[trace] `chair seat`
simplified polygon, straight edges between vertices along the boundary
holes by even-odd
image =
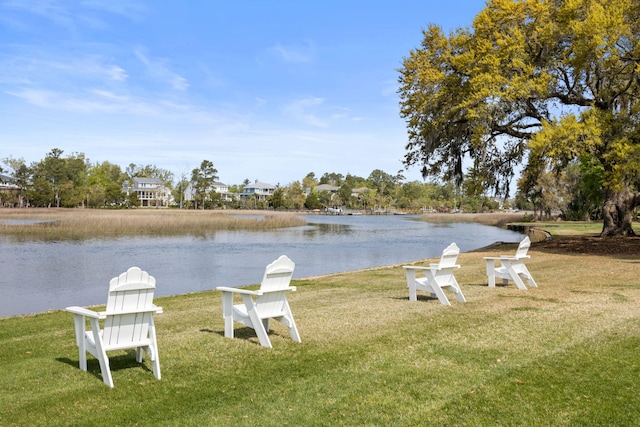
[[[139,347],[146,347],[152,344],[150,339],[146,338],[142,340],[132,341],[120,342],[116,344],[108,345],[103,343],[104,350],[109,351],[125,349]],[[85,332],[85,338],[91,346],[95,347],[95,342],[93,334],[90,330],[89,332]],[[101,338],[102,336],[102,332],[100,332]]]

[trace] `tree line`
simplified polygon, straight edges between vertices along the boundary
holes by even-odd
[[[135,207],[139,205],[136,195],[123,190],[123,184],[137,177],[159,179],[172,193],[176,207],[195,208],[246,208],[304,210],[338,207],[345,209],[368,210],[384,210],[395,209],[416,212],[425,210],[447,212],[452,210],[485,211],[499,209],[499,203],[488,196],[468,198],[452,183],[406,181],[401,172],[390,174],[378,169],[372,171],[368,177],[361,177],[350,174],[327,172],[319,176],[311,172],[301,179],[284,185],[277,184],[273,194],[261,201],[256,198],[242,199],[238,197],[250,182],[247,178],[243,183],[229,185],[229,192],[236,197],[227,202],[213,188],[213,183],[220,179],[212,161],[205,160],[188,175],[184,173],[176,179],[173,172],[153,165],[141,165],[131,164],[123,170],[120,166],[107,161],[92,163],[81,153],[64,154],[63,150],[54,148],[41,160],[28,165],[24,160],[8,157],[3,159],[0,173],[10,177],[16,189],[0,193],[0,201],[3,206],[24,207],[107,208],[120,208]],[[333,191],[313,191],[322,183],[334,187]],[[193,200],[185,201],[185,191],[190,185],[193,191]]]
[[[137,177],[159,179],[172,193],[175,207],[206,209],[224,208],[249,209],[309,210],[335,208],[369,211],[399,210],[409,212],[491,212],[503,209],[517,209],[535,212],[538,219],[558,212],[564,219],[601,219],[599,207],[605,196],[602,186],[602,171],[587,160],[571,163],[559,173],[546,173],[531,186],[526,172],[519,180],[516,198],[505,200],[479,193],[474,180],[465,178],[459,187],[454,181],[440,182],[406,181],[401,171],[393,175],[376,168],[366,177],[330,172],[318,176],[312,171],[301,179],[284,185],[277,184],[273,194],[263,200],[256,197],[240,198],[243,188],[251,182],[247,179],[239,184],[228,185],[232,200],[225,200],[212,186],[220,178],[212,161],[205,160],[188,175],[184,173],[176,179],[173,172],[153,165],[130,164],[123,170],[120,166],[107,161],[90,163],[82,152],[64,156],[62,150],[54,148],[41,160],[28,166],[23,159],[3,158],[0,172],[11,177],[17,189],[0,193],[1,206],[26,207],[53,207],[124,208],[140,206],[136,194],[123,191],[123,185]],[[190,185],[194,194],[188,202],[185,198],[185,191]],[[332,191],[318,191],[322,184],[331,185]]]

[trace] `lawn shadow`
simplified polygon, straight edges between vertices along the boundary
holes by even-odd
[[[136,361],[136,350],[126,350],[126,354],[122,354],[109,357],[109,363],[111,372],[118,371],[123,369],[140,368],[148,372],[153,372],[144,362],[140,363]],[[103,381],[103,378],[99,362],[96,358],[87,356],[87,372]],[[59,362],[67,364],[79,370],[79,360],[73,360],[66,357],[61,357],[54,359]]]
[[[431,295],[423,294],[418,294],[417,297],[417,301],[431,301],[438,300],[438,298],[434,296],[434,297],[429,296]],[[389,297],[392,299],[401,301],[404,300],[409,300],[409,296],[404,296],[402,297]]]
[[[234,329],[234,338],[242,339],[251,342],[256,342],[253,340],[258,340],[259,345],[259,341],[254,329],[249,327],[241,327]],[[207,328],[203,328],[205,329],[200,329],[200,332],[205,333],[216,334],[220,336],[224,337],[224,330],[214,330]],[[267,333],[269,336],[284,337],[286,336],[278,332],[271,329]]]

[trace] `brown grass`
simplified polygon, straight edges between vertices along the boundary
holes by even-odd
[[[221,230],[264,230],[276,228],[299,226],[307,223],[295,214],[264,211],[211,211],[152,209],[114,210],[76,209],[2,209],[0,213],[0,235],[7,235],[47,239],[77,239],[103,237],[142,235],[206,235]],[[47,221],[28,225],[16,224],[15,221]]]
[[[518,213],[464,213],[450,214],[446,213],[426,214],[422,215],[420,219],[427,222],[445,223],[458,222],[469,222],[492,226],[505,227],[508,223],[521,222],[525,221],[525,213],[520,212]]]

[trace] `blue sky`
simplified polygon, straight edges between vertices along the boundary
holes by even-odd
[[[422,42],[422,29],[433,22],[447,31],[470,25],[474,16],[484,7],[484,0],[276,0],[75,0],[0,0],[0,158],[22,158],[28,163],[41,160],[53,148],[63,149],[63,156],[83,152],[92,163],[108,161],[122,166],[151,164],[186,176],[205,159],[213,162],[222,183],[239,184],[246,179],[286,185],[314,172],[318,178],[327,171],[366,177],[376,168],[395,175],[402,167],[407,128],[399,115],[397,88],[398,70],[404,57]],[[421,179],[417,167],[403,172],[408,180]]]

